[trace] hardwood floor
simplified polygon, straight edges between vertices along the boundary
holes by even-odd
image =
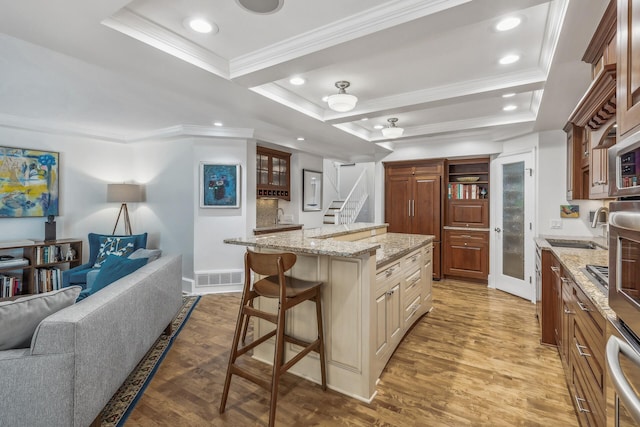
[[[482,285],[449,280],[434,283],[434,310],[422,318],[407,335],[388,364],[380,379],[377,397],[370,405],[331,391],[323,392],[319,386],[289,374],[282,376],[276,418],[277,425],[417,426],[578,426],[556,349],[539,345],[540,332],[535,315],[535,306],[523,300]],[[267,425],[270,397],[265,390],[239,377],[233,377],[226,411],[223,415],[217,414],[239,300],[239,295],[211,295],[203,297],[128,420],[125,426],[236,426]],[[271,370],[259,361],[247,361],[268,376]]]

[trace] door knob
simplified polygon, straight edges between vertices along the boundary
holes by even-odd
[[[502,231],[499,227],[496,227],[494,230],[499,233]]]

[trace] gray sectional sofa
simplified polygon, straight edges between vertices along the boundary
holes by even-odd
[[[105,405],[155,341],[171,322],[182,304],[181,279],[181,256],[164,256],[109,285],[95,294],[78,303],[57,312],[44,319],[37,328],[29,348],[0,351],[0,426],[65,426],[86,427],[92,423]]]

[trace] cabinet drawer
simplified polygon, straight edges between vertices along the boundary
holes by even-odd
[[[586,333],[592,336],[594,340],[602,340],[602,347],[604,348],[605,331],[606,327],[606,322],[603,316],[599,312],[591,301],[578,286],[573,286],[573,300],[574,304],[573,309],[575,311],[577,320],[582,323],[583,329]]]
[[[488,232],[477,231],[455,230],[446,230],[448,240],[457,242],[461,241],[483,243],[488,243]]]
[[[405,326],[409,326],[415,319],[419,310],[421,303],[421,295],[417,295],[411,302],[407,304],[405,308],[404,315]]]
[[[376,289],[378,289],[382,286],[388,281],[394,280],[400,274],[401,268],[401,264],[400,260],[398,260],[388,265],[377,272],[376,277]]]
[[[593,391],[588,385],[588,381],[584,378],[583,373],[579,367],[579,363],[576,359],[577,352],[571,350],[570,377],[570,385],[573,403],[581,425],[584,426],[604,426],[606,418],[604,410],[600,402],[594,395]]]
[[[422,264],[422,250],[418,250],[411,253],[403,258],[403,267],[404,271],[412,271],[417,268]]]
[[[598,342],[594,342],[593,339],[586,334],[580,322],[575,320],[572,329],[573,333],[570,351],[574,353],[574,363],[582,372],[587,387],[589,387],[593,398],[601,407],[604,407],[604,368],[604,350],[605,344],[603,339]]]

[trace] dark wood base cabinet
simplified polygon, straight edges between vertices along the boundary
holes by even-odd
[[[605,403],[605,347],[606,321],[569,272],[552,252],[543,250],[542,313],[542,343],[551,344],[555,341],[565,372],[567,385],[581,426],[604,427],[606,422]]]
[[[450,277],[457,277],[477,280],[486,282],[488,277],[489,254],[488,235],[488,231],[477,231],[445,229],[444,234],[444,275]]]

